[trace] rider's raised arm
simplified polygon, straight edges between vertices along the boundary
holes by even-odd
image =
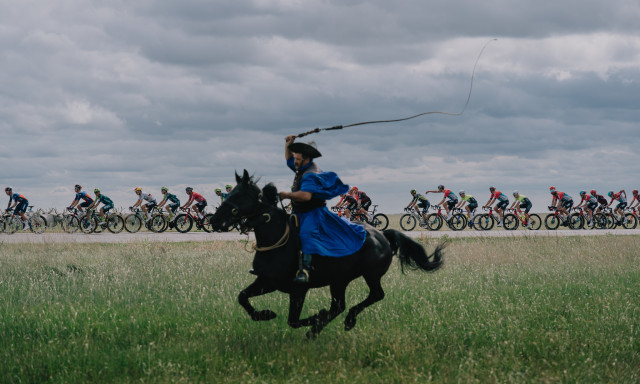
[[[293,154],[289,148],[289,145],[293,143],[295,140],[296,135],[290,135],[285,138],[285,160],[289,160],[292,156],[293,158]]]

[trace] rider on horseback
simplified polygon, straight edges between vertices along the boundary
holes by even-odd
[[[366,232],[363,226],[349,223],[329,211],[326,206],[326,201],[340,195],[344,194],[349,190],[349,186],[342,183],[336,174],[332,172],[322,172],[312,160],[321,156],[314,143],[308,143],[295,142],[296,135],[286,136],[285,155],[288,167],[296,173],[290,192],[280,191],[280,200],[291,199],[293,207],[293,213],[298,216],[300,223],[300,237],[302,253],[299,257],[299,269],[294,281],[298,283],[308,283],[311,266],[312,254],[334,257],[340,257],[353,254],[361,248],[365,240]]]

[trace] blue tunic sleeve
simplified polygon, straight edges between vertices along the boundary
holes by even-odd
[[[309,173],[304,175],[301,181],[301,186],[300,190],[312,193],[313,197],[323,200],[329,200],[340,195],[347,193],[349,189],[348,185],[342,183],[342,182],[336,173],[332,172],[323,172],[319,173]]]

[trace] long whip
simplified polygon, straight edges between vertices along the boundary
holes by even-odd
[[[314,133],[318,133],[322,131],[337,130],[356,126],[383,123],[390,123],[404,121],[416,118],[424,115],[435,114],[439,114],[451,116],[461,116],[465,112],[470,100],[472,92],[475,73],[478,62],[488,44],[498,39],[491,39],[485,43],[478,56],[475,62],[471,76],[469,92],[464,106],[460,112],[454,113],[439,111],[433,111],[425,112],[415,115],[409,117],[389,120],[366,121],[347,125],[337,125],[332,127],[318,128],[299,134],[295,137],[300,138]]]

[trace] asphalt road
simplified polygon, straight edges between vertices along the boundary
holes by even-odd
[[[0,243],[125,243],[145,241],[162,242],[178,242],[226,240],[246,240],[248,235],[242,235],[237,232],[217,233],[193,232],[184,234],[175,232],[155,233],[148,232],[111,234],[112,233],[90,234],[45,233],[38,235],[31,233],[18,232],[12,235],[0,234]],[[551,237],[584,236],[619,235],[640,235],[640,229],[615,229],[613,230],[559,230],[551,231],[547,230],[529,231],[522,230],[510,231],[503,230],[481,231],[475,231],[467,230],[458,232],[454,231],[440,231],[434,232],[424,231],[403,232],[412,238],[440,238],[446,236],[453,238],[464,238],[479,237],[483,238],[496,237],[528,237],[547,236]],[[251,232],[249,239],[253,241],[254,237]]]

